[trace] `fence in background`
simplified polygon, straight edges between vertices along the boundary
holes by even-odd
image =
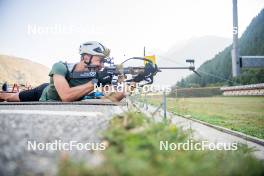
[[[177,88],[173,90],[172,91],[170,95],[172,97],[204,97],[209,97],[222,95],[222,89],[221,91],[220,87],[207,87],[203,88]]]
[[[226,96],[264,96],[264,83],[260,83],[262,84],[255,84],[239,86],[223,87],[222,86],[221,91],[223,91],[223,95]]]

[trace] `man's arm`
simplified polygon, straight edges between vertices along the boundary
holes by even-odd
[[[94,86],[91,82],[91,81],[85,84],[74,87],[71,88],[68,83],[64,76],[59,75],[55,74],[54,73],[53,78],[54,84],[57,91],[60,97],[63,102],[70,102],[78,100],[83,96],[89,93],[94,90]]]

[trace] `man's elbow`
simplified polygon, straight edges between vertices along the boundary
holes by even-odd
[[[69,95],[65,94],[65,95],[60,96],[62,102],[72,102],[73,101],[71,97]]]

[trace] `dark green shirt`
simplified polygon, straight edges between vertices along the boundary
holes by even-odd
[[[65,77],[65,78],[68,82],[70,87],[73,87],[84,84],[90,81],[92,79],[69,79],[68,76],[69,71],[68,71],[67,67],[64,63],[60,61],[60,62],[54,64],[49,74],[50,78],[50,84],[43,90],[42,95],[39,101],[61,101],[61,99],[59,96],[54,84],[53,77],[53,75],[60,75]]]

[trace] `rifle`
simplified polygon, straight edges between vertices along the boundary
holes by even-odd
[[[158,67],[152,60],[142,57],[133,57],[124,61],[120,64],[116,65],[113,63],[112,58],[110,58],[106,59],[105,63],[107,63],[111,66],[105,67],[104,66],[104,70],[105,70],[114,77],[115,76],[122,76],[126,77],[126,75],[132,75],[132,79],[128,79],[124,81],[129,82],[134,81],[133,77],[134,78],[145,71],[147,64],[151,64],[155,69],[155,73],[148,77],[148,76],[143,80],[147,83],[143,84],[144,85],[153,83],[153,77],[157,72],[161,72],[163,70],[185,69],[187,69],[193,72],[199,76],[201,75],[195,70],[194,61],[195,60],[189,59],[185,61],[191,65],[184,67]],[[72,72],[70,73],[70,77],[71,79],[92,78],[90,79],[96,78],[97,71],[96,70],[97,66],[91,65],[87,65],[88,71],[76,72]],[[145,61],[145,66],[137,66],[135,67],[131,66],[127,67],[123,67],[123,64],[130,60],[141,60]],[[111,84],[117,84],[117,79],[113,79]]]

